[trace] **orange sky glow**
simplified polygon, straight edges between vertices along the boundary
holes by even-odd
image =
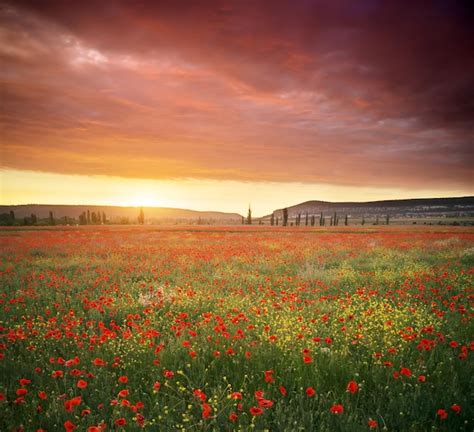
[[[103,2],[25,1],[0,1],[0,77],[2,89],[0,171],[0,204],[43,203],[149,205],[244,212],[250,202],[258,215],[305,200],[356,201],[400,198],[473,195],[473,172],[472,83],[474,72],[472,32],[459,5],[437,8],[436,4],[360,1],[344,8],[339,1],[292,2],[288,1],[256,2],[211,1],[205,2]]]

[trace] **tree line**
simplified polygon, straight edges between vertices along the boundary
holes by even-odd
[[[112,223],[107,217],[105,212],[85,210],[76,218],[67,216],[57,217],[50,210],[47,218],[39,218],[34,212],[29,216],[25,216],[21,218],[17,218],[14,211],[0,214],[0,225],[5,226],[44,226],[67,225],[102,225]],[[129,217],[119,217],[115,219],[114,223],[124,224],[128,224],[132,223]],[[141,208],[137,217],[137,224],[145,224],[145,218],[143,208]]]
[[[293,218],[289,218],[288,209],[284,208],[282,212],[282,216],[281,218],[273,212],[270,217],[270,226],[277,226],[281,224],[281,226],[313,226],[317,225],[322,226],[337,226],[342,225],[349,226],[349,217],[347,214],[343,215],[339,215],[335,211],[328,219],[322,211],[319,216],[311,215],[307,212],[305,214],[299,213]],[[382,220],[377,214],[373,225],[390,224],[390,217],[387,213]],[[247,218],[242,217],[241,225],[252,225],[253,223],[251,210],[249,206]],[[365,225],[366,223],[365,216],[362,216],[361,225]],[[263,220],[258,218],[258,224],[262,226]]]

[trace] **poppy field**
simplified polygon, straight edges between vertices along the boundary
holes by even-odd
[[[104,226],[0,231],[0,431],[136,431],[213,430],[324,431],[473,431],[474,337],[473,315],[474,231],[468,228],[356,227],[321,229],[270,227],[201,227],[181,228]]]

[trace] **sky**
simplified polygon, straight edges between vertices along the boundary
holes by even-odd
[[[40,203],[149,205],[245,212],[250,202],[256,215],[311,199],[335,201],[362,201],[399,198],[474,195],[474,55],[474,9],[470,1],[341,1],[337,0],[263,1],[89,1],[71,2],[62,0],[0,1],[0,62],[1,99],[0,204]]]

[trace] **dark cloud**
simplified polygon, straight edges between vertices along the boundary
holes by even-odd
[[[111,2],[19,1],[2,5],[1,59],[2,105],[1,119],[5,137],[1,162],[8,167],[70,173],[103,174],[151,178],[190,177],[315,182],[400,187],[463,187],[472,185],[474,95],[473,90],[474,63],[473,10],[470,2],[442,1],[265,1],[116,1]]]

